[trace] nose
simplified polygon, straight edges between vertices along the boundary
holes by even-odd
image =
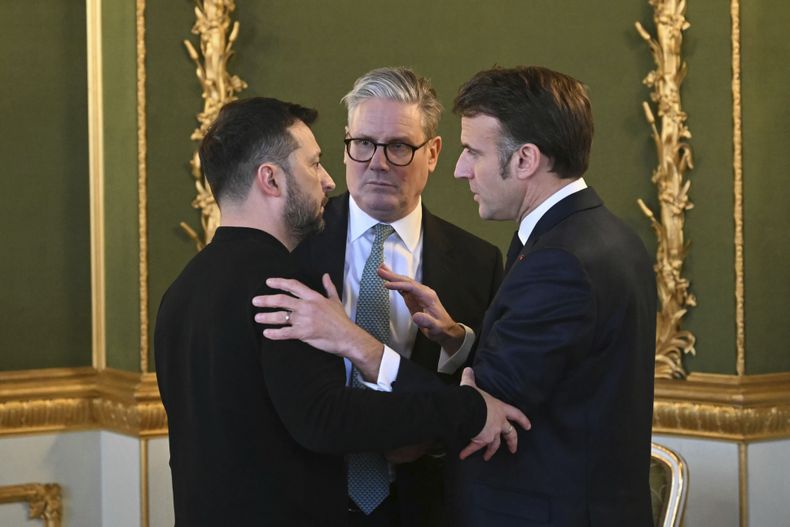
[[[471,179],[473,175],[473,171],[471,169],[471,164],[467,158],[466,152],[462,152],[458,158],[454,172],[454,178],[459,179]]]
[[[336,185],[330,175],[321,164],[321,183],[323,191],[326,193],[330,192],[335,189]]]
[[[385,151],[385,147],[381,146],[378,146],[375,151],[373,156],[369,162],[369,168],[375,170],[389,170],[389,164],[386,158]]]

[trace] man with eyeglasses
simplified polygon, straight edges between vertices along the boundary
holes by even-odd
[[[344,160],[348,193],[330,200],[324,212],[326,230],[301,244],[295,253],[307,269],[307,274],[318,277],[327,272],[340,292],[347,315],[359,324],[358,300],[365,267],[374,244],[377,223],[393,227],[383,242],[383,263],[397,273],[416,279],[437,291],[452,319],[462,323],[445,327],[432,323],[436,320],[418,320],[420,331],[401,295],[389,292],[389,334],[382,337],[389,349],[456,385],[475,339],[473,329],[479,328],[485,311],[500,283],[504,265],[498,248],[431,214],[422,203],[421,195],[438,162],[443,140],[436,134],[442,108],[428,80],[405,68],[380,68],[361,76],[343,100],[348,110]],[[368,514],[351,496],[349,500],[349,525],[373,525],[436,526],[444,524],[443,456],[426,445],[388,453],[390,485],[388,496]],[[399,358],[395,361],[383,359],[380,378],[394,379]],[[395,373],[385,369],[394,362]],[[352,376],[349,361],[346,374]]]

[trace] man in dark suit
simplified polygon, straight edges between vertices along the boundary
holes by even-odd
[[[354,318],[362,269],[370,251],[372,228],[377,222],[392,225],[395,231],[384,243],[384,263],[390,268],[428,285],[439,293],[448,312],[458,324],[433,333],[441,339],[442,347],[420,332],[402,298],[396,293],[390,293],[390,345],[393,350],[448,382],[457,383],[474,341],[474,331],[479,329],[485,311],[501,281],[503,263],[496,247],[430,213],[421,201],[421,195],[437,164],[442,143],[437,133],[441,107],[428,80],[405,68],[380,68],[362,75],[343,99],[349,109],[344,160],[349,193],[330,200],[324,215],[326,230],[302,242],[295,252],[308,274],[317,277],[327,272],[340,292],[349,317]],[[378,516],[387,516],[383,523],[414,527],[437,527],[444,522],[444,462],[442,453],[431,453],[415,448],[390,453],[390,458],[402,462],[392,464],[393,488],[389,498],[371,517],[359,514],[358,525],[378,525]]]
[[[515,220],[520,224],[508,256],[505,279],[486,313],[473,365],[478,385],[529,414],[534,429],[528,434],[520,434],[520,450],[515,456],[497,456],[487,464],[477,455],[455,466],[453,493],[457,515],[453,525],[470,526],[634,527],[652,525],[648,476],[652,415],[656,306],[655,279],[647,252],[638,236],[606,209],[597,194],[581,178],[587,168],[593,127],[589,100],[584,86],[568,76],[537,66],[482,71],[460,88],[454,110],[462,116],[461,151],[454,177],[467,180],[484,220]],[[436,304],[436,293],[415,282],[384,270],[381,275],[408,298],[416,311]]]
[[[270,276],[289,276],[296,265],[289,252],[308,234],[321,227],[325,194],[335,186],[319,162],[320,150],[308,126],[316,117],[316,111],[271,99],[256,98],[227,104],[199,147],[201,166],[222,211],[221,225],[210,244],[189,262],[162,298],[155,331],[157,377],[168,420],[176,525],[193,526],[250,525],[347,526],[347,506],[343,452],[366,450],[382,450],[432,440],[466,440],[475,435],[473,447],[485,444],[496,446],[509,418],[528,426],[521,413],[468,386],[390,393],[347,389],[341,360],[298,341],[273,342],[263,337],[254,321],[250,299],[256,294],[272,292],[265,284]],[[331,285],[327,282],[329,298],[324,298],[324,316],[332,328],[322,336],[333,339],[325,350],[354,358],[363,381],[378,382],[384,346],[349,320]],[[422,385],[424,372],[406,361],[396,365],[398,383]],[[288,325],[289,313],[278,321]]]

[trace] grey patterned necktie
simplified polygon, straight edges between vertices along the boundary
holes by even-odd
[[[394,231],[392,226],[385,224],[378,224],[373,227],[375,237],[361,277],[356,310],[356,323],[380,341],[386,344],[390,342],[389,321],[389,293],[383,284],[383,280],[377,275],[377,270],[383,262],[383,243]],[[370,514],[389,494],[389,470],[387,462],[380,453],[355,453],[347,456],[348,468],[348,494],[363,513]],[[361,381],[357,368],[352,368],[351,377],[351,386],[355,388],[365,388]]]

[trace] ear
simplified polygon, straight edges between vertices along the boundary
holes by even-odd
[[[282,195],[285,190],[282,172],[278,166],[270,163],[262,163],[258,168],[256,173],[255,182],[256,187],[260,192],[266,196],[278,197]]]
[[[527,143],[520,146],[516,151],[513,157],[514,169],[517,178],[522,179],[527,179],[533,176],[539,169],[543,156],[539,148],[535,145],[531,143]]]
[[[430,140],[426,146],[428,155],[428,161],[429,173],[432,173],[435,169],[438,162],[439,154],[442,148],[442,140],[441,136],[436,136]]]

